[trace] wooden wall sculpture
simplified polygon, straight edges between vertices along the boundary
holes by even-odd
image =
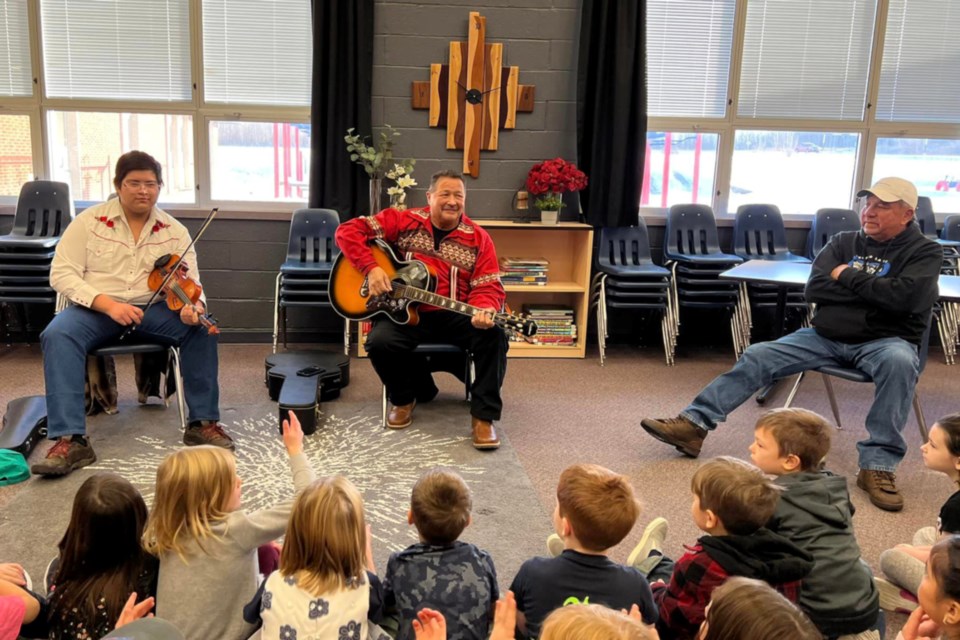
[[[463,174],[479,177],[480,150],[491,151],[497,150],[499,129],[515,129],[517,112],[532,112],[534,107],[534,85],[519,85],[519,67],[503,67],[503,43],[485,43],[486,19],[477,12],[470,12],[468,21],[469,29],[468,42],[450,42],[448,64],[431,64],[429,82],[412,82],[412,108],[429,110],[429,126],[447,128],[446,149],[464,149]]]

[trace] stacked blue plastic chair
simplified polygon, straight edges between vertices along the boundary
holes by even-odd
[[[18,199],[13,228],[8,235],[0,236],[0,303],[6,303],[19,314],[20,309],[30,304],[47,304],[54,305],[57,296],[49,281],[52,260],[62,233],[75,216],[69,188],[66,183],[46,181],[32,181],[23,185]],[[25,320],[21,315],[20,326],[25,327]]]
[[[687,204],[673,206],[669,211],[663,245],[665,266],[671,270],[672,309],[677,333],[680,326],[680,310],[685,309],[719,309],[731,312],[731,333],[735,354],[738,358],[745,346],[746,313],[739,303],[739,286],[734,282],[719,280],[718,275],[743,261],[739,256],[723,252],[720,248],[715,218],[712,210],[708,205]]]
[[[276,280],[273,340],[273,351],[276,352],[279,329],[283,330],[283,346],[287,347],[287,310],[292,307],[301,308],[331,308],[328,290],[330,273],[339,251],[333,236],[339,224],[338,212],[327,209],[304,209],[294,210],[291,222],[286,260],[281,266]],[[349,332],[345,329],[345,354],[348,350]]]
[[[669,269],[652,264],[648,233],[644,220],[638,219],[638,226],[601,228],[595,266],[596,271],[591,284],[591,304],[596,306],[597,330],[601,367],[605,360],[606,339],[608,335],[608,309],[656,311],[660,313],[663,342],[666,364],[673,365],[676,337],[671,302],[670,280],[671,276]]]
[[[745,260],[761,260],[799,262],[805,263],[809,262],[808,258],[790,252],[787,244],[786,233],[782,216],[777,206],[768,204],[747,204],[739,207],[735,216],[733,249],[735,254]],[[762,309],[771,309],[777,306],[778,287],[774,285],[740,283],[741,307],[749,314],[746,329],[748,333],[753,325],[753,312]],[[801,287],[787,289],[786,311],[800,312],[805,318],[808,309]],[[775,327],[774,337],[778,337],[782,333],[783,327]]]
[[[822,208],[816,212],[808,235],[805,252],[808,259],[812,261],[833,235],[845,231],[856,231],[860,229],[859,217],[853,210],[836,208]]]
[[[930,198],[925,196],[920,196],[915,211],[915,219],[924,235],[941,245],[944,257],[942,272],[947,273],[952,273],[956,272],[960,255],[960,240],[944,238],[938,235],[935,216]]]

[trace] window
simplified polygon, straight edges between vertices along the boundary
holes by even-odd
[[[32,95],[32,75],[29,42],[29,30],[27,8],[27,3],[20,0],[0,0],[0,35],[0,96],[21,97],[28,97]]]
[[[310,152],[310,124],[221,121],[212,121],[209,128],[212,193],[214,200],[239,201],[262,201],[266,200],[303,201],[307,194]]]
[[[0,196],[17,196],[23,183],[33,179],[33,164],[31,140],[30,117],[26,115],[0,115]]]
[[[960,139],[878,138],[871,182],[889,175],[896,175],[912,181],[917,187],[920,195],[930,197],[935,213],[960,212]]]
[[[935,0],[927,2],[910,2],[906,0],[890,0],[882,60],[876,118],[882,121],[902,121],[960,123],[960,47],[957,43],[956,25],[960,17],[960,0]]]
[[[735,7],[735,0],[647,0],[647,61],[648,111],[651,116],[680,116],[721,118],[725,115]]]
[[[747,5],[747,11],[737,115],[749,117],[862,120],[865,105],[868,68],[875,16],[875,0],[751,0]]]
[[[148,2],[132,2],[124,0],[40,0],[46,96],[54,98],[86,98],[106,100],[187,101],[191,99],[190,50],[188,0],[152,0]]]
[[[148,150],[162,165],[164,184],[159,199],[161,203],[195,203],[192,117],[185,115],[67,111],[49,110],[46,120],[49,141],[48,156],[52,179],[70,184],[72,197],[78,201],[104,201],[114,190],[112,182],[116,160],[122,153],[134,149]]]
[[[269,105],[310,106],[312,49],[310,2],[302,0],[203,0],[203,44],[205,100],[212,103],[239,103]]]
[[[712,134],[669,132],[648,132],[645,168],[642,186],[641,205],[667,207],[680,203],[711,203],[714,190],[718,135]]]
[[[859,139],[859,135],[824,132],[738,130],[735,135],[728,211],[733,212],[742,204],[765,203],[777,205],[782,213],[799,213],[812,214],[822,207],[846,208],[851,200]]]

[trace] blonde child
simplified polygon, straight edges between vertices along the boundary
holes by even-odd
[[[752,461],[764,472],[776,477],[774,482],[784,490],[767,528],[787,538],[812,555],[814,559],[813,570],[802,580],[799,605],[824,635],[841,640],[880,640],[878,595],[870,568],[863,562],[852,524],[853,509],[845,478],[819,468],[829,450],[832,427],[820,414],[800,408],[782,408],[762,414],[756,425],[754,442],[750,447]]]
[[[697,640],[814,640],[822,640],[820,633],[808,618],[793,604],[766,583],[758,580],[741,577],[732,577],[714,591],[706,612],[706,616],[697,635]]]
[[[887,610],[911,611],[917,606],[915,596],[925,572],[925,565],[932,545],[943,536],[960,533],[960,491],[955,491],[941,507],[936,527],[931,526],[925,527],[916,532],[911,544],[902,544],[883,552],[880,557],[880,568],[886,579],[878,578],[876,582],[880,592],[880,606]],[[956,486],[960,489],[960,413],[955,413],[939,419],[930,430],[928,440],[921,448],[924,463],[927,468],[947,475]]]
[[[59,544],[59,555],[51,569],[53,577],[46,620],[48,637],[52,640],[99,638],[112,630],[132,592],[149,601],[150,610],[157,583],[157,560],[142,548],[141,539],[148,516],[146,505],[140,493],[129,481],[114,473],[98,473],[85,480],[75,495],[69,524]]]
[[[945,640],[960,640],[960,536],[952,535],[941,540],[932,546],[929,552],[924,574],[918,587],[919,607],[913,611],[896,640],[920,640],[926,638],[941,638]]]
[[[219,640],[245,640],[256,629],[242,618],[242,608],[256,594],[258,577],[257,549],[284,534],[291,511],[292,500],[262,511],[247,513],[240,510],[241,484],[233,454],[219,447],[197,446],[179,450],[167,456],[158,468],[155,499],[144,537],[147,549],[160,558],[157,615],[171,622],[189,638],[215,638]],[[299,422],[292,411],[283,423],[283,439],[292,472],[295,491],[300,491],[314,481],[314,474],[303,451],[303,433]]]
[[[286,639],[321,638],[355,638],[380,637],[379,628],[367,622],[369,617],[379,618],[382,595],[373,564],[369,532],[366,526],[362,498],[352,483],[342,475],[317,480],[303,491],[297,499],[286,533],[278,570],[269,576],[259,597],[259,613],[263,624],[261,637]]]

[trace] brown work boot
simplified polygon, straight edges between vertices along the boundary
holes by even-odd
[[[416,399],[412,402],[404,405],[394,405],[388,416],[387,423],[388,428],[397,430],[407,428],[412,424],[412,417],[413,411],[416,405]]]
[[[94,451],[86,439],[81,436],[67,436],[59,439],[48,451],[43,461],[32,465],[31,469],[32,473],[47,476],[64,476],[75,470],[95,462],[97,458]]]
[[[497,449],[500,445],[500,440],[492,421],[483,420],[472,416],[472,423],[473,445],[476,449],[481,450]]]
[[[189,446],[202,445],[211,445],[234,451],[235,445],[232,439],[224,430],[224,425],[216,421],[196,421],[189,424],[184,434],[183,439],[184,444]]]
[[[895,474],[892,472],[868,469],[860,469],[857,478],[857,486],[867,493],[872,504],[881,509],[894,512],[902,510],[904,504],[903,499],[895,485]]]
[[[706,433],[696,424],[681,416],[669,419],[642,419],[641,424],[642,428],[655,438],[665,443],[673,446],[684,455],[695,458],[699,456]]]

